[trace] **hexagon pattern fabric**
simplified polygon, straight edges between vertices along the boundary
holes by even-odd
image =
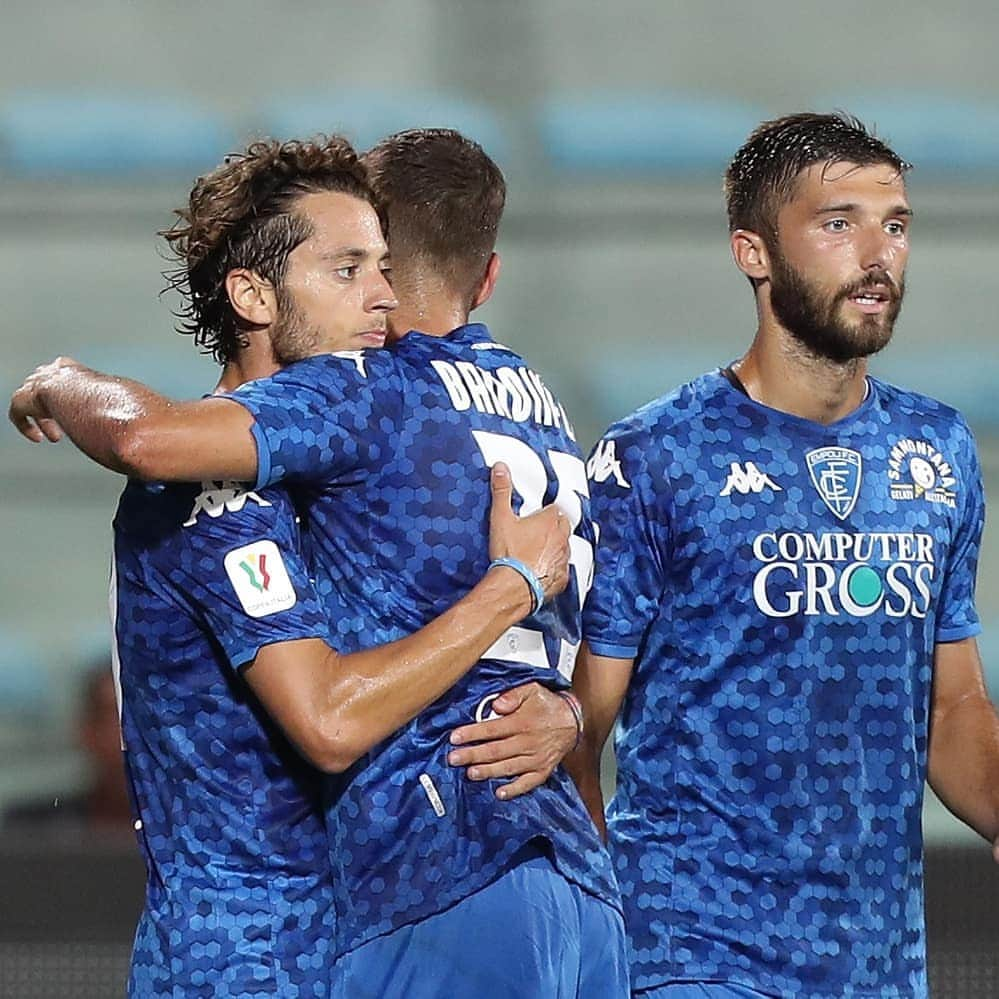
[[[360,761],[341,786],[331,786],[327,815],[337,908],[338,951],[438,912],[493,880],[522,845],[537,838],[545,841],[565,878],[619,906],[609,859],[569,777],[560,770],[538,790],[510,802],[496,799],[497,781],[472,782],[447,762],[451,730],[488,714],[490,700],[504,689],[532,680],[554,688],[567,685],[579,637],[582,596],[589,582],[593,547],[584,465],[563,409],[543,382],[516,354],[492,340],[485,326],[472,324],[439,338],[411,332],[393,349],[311,357],[267,379],[246,384],[231,395],[255,417],[260,485],[282,479],[298,487],[308,513],[307,546],[338,649],[345,652],[402,638],[440,615],[483,576],[488,566],[489,466],[500,459],[509,466],[520,512],[527,513],[558,497],[574,526],[572,583],[564,593],[505,635],[453,689]]]
[[[332,889],[318,775],[289,744],[254,697],[237,670],[267,642],[308,637],[328,638],[327,623],[300,556],[294,508],[281,489],[254,491],[235,483],[157,486],[131,482],[123,493],[115,521],[115,566],[112,595],[121,691],[124,756],[138,816],[137,836],[148,871],[147,895],[134,946],[128,994],[139,997],[279,995],[304,999],[329,995],[333,928]]]
[[[717,372],[698,378],[611,428],[589,459],[594,518],[601,528],[595,582],[584,615],[584,636],[598,654],[636,660],[617,735],[618,791],[608,810],[611,846],[630,935],[633,988],[649,988],[674,978],[740,982],[775,995],[802,997],[921,996],[926,992],[922,875],[921,808],[927,761],[928,700],[934,645],[978,633],[973,586],[984,510],[980,474],[971,431],[954,409],[869,378],[869,396],[852,415],[827,427],[760,406]]]

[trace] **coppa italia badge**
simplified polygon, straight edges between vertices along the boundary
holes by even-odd
[[[889,467],[888,474],[891,498],[895,500],[916,500],[923,498],[929,502],[943,504],[953,509],[956,504],[955,478],[951,466],[937,449],[925,441],[905,438],[898,441],[890,450],[888,463]]]
[[[859,453],[847,448],[831,446],[809,451],[805,457],[813,484],[826,505],[837,518],[844,520],[852,511],[858,498],[861,481],[862,459]]]

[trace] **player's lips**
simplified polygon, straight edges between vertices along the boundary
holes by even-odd
[[[887,310],[895,296],[893,291],[887,285],[875,285],[861,290],[849,296],[848,300],[866,314],[879,314]]]
[[[386,338],[386,331],[383,327],[362,332],[356,335],[369,346],[379,347],[383,346]]]

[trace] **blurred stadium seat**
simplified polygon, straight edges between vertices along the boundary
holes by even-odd
[[[982,180],[999,168],[999,108],[993,103],[943,94],[908,92],[904,94],[888,93],[873,98],[869,91],[864,94],[844,94],[820,101],[816,106],[818,110],[843,109],[859,118],[915,166],[917,179],[923,175],[941,175],[950,180],[963,176],[970,180]]]
[[[207,169],[234,145],[234,133],[223,119],[201,106],[176,97],[47,92],[29,92],[7,96],[0,107],[0,146],[4,171],[17,175],[48,178],[105,177],[115,179],[134,175],[167,175]]]
[[[457,96],[425,92],[412,94],[341,90],[327,94],[288,95],[265,103],[258,121],[265,134],[283,138],[304,137],[319,133],[337,133],[346,135],[359,149],[367,149],[385,136],[404,129],[419,127],[447,127],[455,129],[475,139],[493,157],[501,163],[509,156],[510,142],[501,121],[489,108]]]
[[[636,175],[678,174],[705,174],[720,176],[729,158],[764,115],[758,108],[738,103],[655,93],[607,93],[603,94],[565,96],[545,101],[539,110],[540,137],[547,158],[554,167],[579,174]]]

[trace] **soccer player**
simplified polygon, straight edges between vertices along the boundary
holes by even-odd
[[[329,996],[332,960],[333,904],[329,851],[320,798],[320,774],[295,751],[289,740],[322,770],[341,771],[448,688],[494,640],[567,582],[568,528],[552,508],[522,519],[511,513],[509,473],[493,471],[496,502],[491,512],[490,554],[530,573],[540,597],[510,565],[490,566],[464,598],[416,634],[374,649],[340,656],[331,649],[327,615],[316,596],[299,549],[295,511],[286,492],[221,481],[163,486],[129,482],[116,515],[112,600],[125,755],[137,813],[136,831],[148,867],[148,889],[133,956],[128,992],[136,996]],[[387,252],[363,167],[348,144],[336,138],[325,143],[258,143],[197,184],[181,235],[192,291],[212,289],[198,331],[224,364],[220,392],[269,374],[304,349],[349,349],[384,337],[386,316],[396,302],[385,275]],[[274,323],[259,312],[289,301]],[[301,303],[316,325],[306,326],[294,308]]]
[[[481,325],[467,323],[468,313],[490,296],[500,267],[493,249],[506,189],[501,174],[479,147],[451,131],[407,132],[381,143],[368,157],[378,192],[387,200],[395,285],[403,303],[392,326],[406,334],[391,350],[308,357],[269,378],[245,385],[225,399],[173,404],[133,383],[113,383],[121,419],[99,402],[109,379],[81,368],[39,390],[15,415],[50,415],[89,453],[113,464],[132,454],[132,470],[153,479],[252,479],[259,488],[280,480],[295,484],[309,505],[306,539],[315,562],[317,589],[333,625],[335,646],[345,653],[397,638],[425,624],[474,583],[489,564],[482,502],[489,466],[507,465],[524,515],[554,499],[573,525],[571,584],[563,595],[508,631],[448,693],[368,754],[329,798],[327,813],[336,900],[337,995],[536,997],[627,994],[621,918],[610,864],[570,780],[560,771],[530,793],[505,802],[497,782],[512,766],[473,749],[457,749],[454,764],[474,763],[469,780],[449,760],[452,730],[478,721],[466,735],[492,734],[516,754],[517,739],[492,712],[508,688],[530,681],[564,690],[579,638],[580,609],[593,565],[585,470],[564,411],[541,378]]]
[[[921,807],[926,776],[945,804],[991,842],[999,835],[999,723],[986,695],[974,636],[980,631],[973,597],[984,502],[971,430],[951,407],[868,376],[866,358],[888,344],[902,302],[912,214],[903,181],[908,165],[857,121],[841,115],[798,114],[762,124],[734,156],[725,184],[734,261],[752,285],[758,320],[755,340],[740,361],[697,378],[611,427],[589,459],[595,521],[602,526],[595,581],[584,616],[584,643],[575,682],[588,716],[585,744],[570,764],[597,821],[603,821],[597,769],[600,749],[623,703],[617,736],[618,788],[607,813],[607,833],[624,897],[634,993],[648,999],[699,997],[910,997],[926,995],[922,870]]]

